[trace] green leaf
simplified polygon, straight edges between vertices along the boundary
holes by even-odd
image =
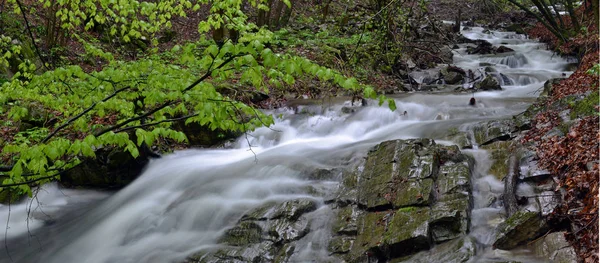
[[[397,109],[396,107],[395,100],[393,99],[388,99],[388,105],[391,111],[395,111]]]

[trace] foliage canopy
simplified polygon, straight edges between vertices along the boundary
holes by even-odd
[[[0,87],[0,112],[6,121],[0,124],[8,132],[16,135],[3,139],[0,173],[3,188],[17,189],[21,193],[31,193],[30,186],[59,178],[61,172],[71,169],[81,163],[84,158],[93,157],[98,149],[115,148],[127,151],[135,158],[159,140],[182,142],[187,140],[185,134],[174,129],[174,122],[196,123],[211,129],[244,132],[274,123],[272,117],[219,92],[216,84],[234,81],[266,93],[273,87],[281,88],[294,82],[296,78],[307,75],[334,83],[346,89],[373,99],[377,96],[372,87],[362,85],[354,78],[349,78],[334,70],[319,65],[303,57],[275,53],[268,47],[273,33],[250,22],[241,7],[242,0],[212,1],[169,0],[165,1],[109,0],[96,1],[88,0],[40,0],[45,11],[60,19],[60,30],[85,45],[86,56],[107,63],[100,71],[87,71],[77,65],[66,65],[37,74],[40,65],[29,59],[22,60],[17,73]],[[170,18],[196,11],[206,6],[211,12],[198,25],[199,32],[204,33],[224,27],[239,32],[239,39],[217,43],[204,34],[197,42],[178,45],[167,51],[159,52],[154,34],[171,26]],[[102,45],[83,39],[89,39],[87,32],[99,25],[106,27],[111,36],[123,42],[150,39],[154,47],[136,60],[125,60],[107,51]],[[3,35],[0,41],[4,55],[0,61],[6,68],[15,56],[19,56],[22,44]],[[265,0],[250,1],[254,7],[265,9]],[[22,12],[20,0],[9,0],[17,12]],[[23,125],[26,121],[39,123],[32,126]],[[393,100],[389,100],[389,107],[394,109]],[[387,100],[380,95],[380,104]]]

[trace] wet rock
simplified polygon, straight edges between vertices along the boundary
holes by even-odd
[[[396,211],[392,210],[376,213],[367,213],[359,218],[359,233],[356,239],[355,244],[351,252],[357,256],[364,254],[370,254],[377,258],[395,258],[411,254],[429,248],[429,236],[428,238],[429,226],[428,221],[430,209],[417,207],[406,207]]]
[[[496,53],[503,53],[510,52],[514,52],[514,50],[503,45],[501,46],[496,49]]]
[[[269,203],[252,210],[244,215],[241,220],[261,220],[286,219],[292,221],[297,219],[304,214],[316,210],[317,204],[315,200],[307,198],[300,198],[302,199],[297,199],[286,201],[282,203]]]
[[[287,243],[298,240],[308,234],[309,230],[309,220],[305,217],[296,220],[291,221],[289,220],[280,219],[268,221],[262,221],[258,223],[264,226],[262,227],[266,230],[266,234],[263,239],[271,241],[278,244]]]
[[[354,243],[354,237],[336,236],[331,239],[328,246],[328,251],[332,253],[333,254],[345,254],[349,252],[350,252],[351,248]]]
[[[103,188],[120,188],[124,187],[137,178],[149,160],[144,155],[137,158],[133,158],[130,153],[119,149],[107,149],[95,150],[96,158],[90,158],[86,159],[78,166],[61,174],[61,184],[70,187]]]
[[[525,151],[522,157],[520,162],[523,164],[520,169],[520,179],[525,181],[540,182],[547,180],[552,174],[548,171],[544,169],[539,168],[538,162],[538,158],[536,153],[532,151]]]
[[[355,204],[357,203],[358,189],[357,190],[358,182],[358,176],[357,172],[344,172],[342,176],[342,185],[339,192],[338,190],[335,200],[338,203],[344,205]]]
[[[528,245],[528,246],[537,256],[545,258],[552,262],[560,263],[564,263],[577,262],[577,257],[575,252],[573,248],[566,240],[564,236],[566,232],[553,232],[539,239]]]
[[[404,141],[400,140],[383,142],[370,152],[361,178],[361,182],[358,186],[358,203],[364,206],[368,209],[375,209],[382,206],[401,207],[415,205],[425,205],[430,203],[430,196],[433,185],[433,180],[429,178],[433,172],[434,153],[434,141],[427,139],[413,140]]]
[[[332,228],[334,236],[329,245],[329,253],[338,254],[349,262],[364,262],[376,259],[381,261],[396,260],[430,248],[433,243],[443,244],[466,236],[469,230],[471,199],[471,184],[470,179],[472,164],[470,159],[461,153],[458,146],[441,146],[428,139],[417,140],[399,140],[384,142],[375,147],[368,155],[363,169],[354,176],[346,174],[346,181],[339,191],[343,193],[337,195],[349,198],[347,193],[352,193],[352,187],[358,189],[355,193],[358,197],[358,203],[337,209]]]
[[[309,180],[313,180],[326,181],[336,180],[341,173],[342,175],[342,169],[317,169],[315,170],[310,172],[306,174],[303,174],[303,177]]]
[[[492,76],[493,75],[487,75],[482,81],[475,84],[475,88],[478,90],[482,90],[486,91],[493,90],[502,90],[502,89],[497,79]]]
[[[469,216],[471,206],[468,199],[468,195],[463,196],[459,196],[459,198],[437,202],[432,208],[429,225],[432,239],[435,243],[442,243],[442,242],[458,238],[468,232],[469,228]]]
[[[398,263],[402,262],[411,263],[429,263],[433,262],[456,263],[468,262],[476,254],[476,248],[475,241],[470,237],[465,237],[437,245],[430,250],[421,252],[409,257],[395,260],[390,262]]]
[[[484,72],[490,73],[494,73],[498,72],[497,69],[490,65],[491,66],[487,66],[484,68]]]
[[[455,163],[443,165],[440,169],[437,177],[436,186],[437,200],[443,200],[445,196],[458,193],[468,196],[471,189],[470,174],[471,174],[469,165],[466,161],[461,163]]]
[[[453,142],[461,149],[471,149],[472,145],[469,138],[469,134],[465,132],[460,131],[451,129],[445,139]]]
[[[350,206],[339,209],[337,212],[332,226],[332,231],[337,234],[346,235],[356,235],[357,231],[357,214],[354,207]]]
[[[538,212],[519,211],[498,226],[496,239],[493,245],[496,248],[505,250],[509,250],[526,243],[526,242],[534,240],[544,234],[548,231],[548,227],[545,221]]]
[[[273,262],[273,258],[271,255],[270,250],[274,244],[264,241],[263,242],[244,247],[230,247],[202,252],[187,258],[186,263],[240,263],[255,262],[260,263]]]
[[[489,144],[496,141],[505,141],[510,139],[514,124],[513,125],[512,120],[493,120],[479,123],[478,125],[473,128],[473,130],[475,141],[478,145],[484,145]]]
[[[483,40],[476,40],[474,43],[478,45],[474,48],[467,48],[467,53],[470,54],[483,54],[481,55],[488,54],[493,54],[495,50],[490,42]]]
[[[235,246],[240,246],[261,242],[262,229],[259,225],[253,222],[241,222],[241,223],[232,228],[227,230],[222,237],[219,242]]]
[[[462,69],[455,66],[450,66],[443,68],[440,72],[440,73],[443,77],[445,83],[448,84],[455,84],[462,83],[463,80],[466,74],[466,72]]]
[[[316,201],[309,198],[301,198],[282,202],[272,202],[248,211],[235,226],[225,231],[218,243],[228,247],[214,250],[201,252],[189,258],[187,262],[274,262],[274,254],[282,262],[291,255],[294,246],[288,246],[291,242],[296,241],[307,235],[310,230],[310,219],[304,214],[314,211],[317,207]]]
[[[497,179],[502,180],[509,172],[508,168],[509,166],[508,162],[511,151],[513,147],[513,141],[497,141],[495,142],[484,146],[481,148],[488,150],[490,154],[490,158],[492,162],[492,164],[488,172],[490,174],[494,175]]]

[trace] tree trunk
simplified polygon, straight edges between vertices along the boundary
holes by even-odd
[[[566,4],[567,10],[569,14],[571,19],[572,27],[574,28],[575,32],[579,32],[581,28],[577,17],[575,14],[572,0],[565,0]],[[598,2],[597,0],[594,1]]]
[[[519,161],[516,153],[513,152],[510,156],[508,162],[508,173],[505,179],[505,182],[503,196],[504,207],[508,218],[509,217],[516,213],[519,209],[516,197],[516,192],[517,184],[519,173]]]
[[[271,21],[271,28],[276,29],[278,29],[280,25],[281,14],[284,6],[285,6],[285,2],[284,4],[283,1],[279,0],[277,1],[275,1],[274,9],[272,14],[273,14]]]

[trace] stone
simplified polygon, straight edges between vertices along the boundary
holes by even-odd
[[[450,85],[462,83],[463,80],[466,74],[466,72],[462,69],[458,67],[450,65],[444,68],[440,71],[440,73],[443,77],[445,83]]]
[[[421,250],[429,248],[429,223],[430,209],[426,207],[409,207],[398,209],[393,216],[383,236],[383,242],[389,249],[389,258],[394,258],[410,254],[413,254]]]
[[[436,186],[438,196],[442,196],[450,194],[459,193],[464,194],[467,196],[471,190],[470,173],[470,168],[468,162],[463,162],[461,163],[452,163],[441,166],[437,179]]]
[[[266,235],[262,237],[264,240],[268,240],[274,243],[280,244],[298,240],[308,234],[309,230],[309,220],[305,217],[299,218],[301,219],[291,221],[283,219],[272,220],[266,221],[260,221],[257,223],[261,224],[266,231]]]
[[[572,246],[566,241],[565,236],[565,232],[553,232],[535,241],[528,245],[529,250],[530,249],[539,257],[547,258],[549,261],[557,263],[564,263],[577,262],[577,256]]]
[[[429,226],[428,221],[430,209],[426,207],[407,207],[396,210],[391,210],[374,213],[366,213],[359,218],[359,233],[357,237],[351,253],[361,255],[367,253],[379,258],[395,258],[415,253],[422,250],[429,248]]]
[[[498,249],[509,250],[517,247],[530,241],[534,240],[547,232],[549,228],[545,221],[538,212],[519,211],[498,226],[497,231],[497,235],[493,246]]]
[[[489,91],[490,90],[502,90],[502,89],[497,79],[492,76],[493,75],[487,75],[482,81],[475,84],[475,88],[479,90]]]
[[[514,50],[503,45],[501,46],[496,49],[496,53],[503,53],[510,52],[514,52]]]
[[[488,54],[493,54],[495,50],[494,49],[491,43],[487,41],[479,39],[480,40],[475,40],[475,44],[477,44],[478,45],[474,48],[470,47],[467,48],[467,53],[470,54],[479,54],[483,55]]]
[[[377,146],[374,150],[369,153],[360,184],[358,186],[358,203],[372,209],[381,206],[387,206],[398,207],[416,205],[424,205],[429,204],[433,181],[427,178],[433,173],[434,153],[434,141],[427,139],[422,140],[392,141],[384,142]]]
[[[478,145],[484,145],[492,143],[496,141],[505,141],[510,139],[513,129],[514,125],[511,119],[505,119],[503,120],[496,120],[480,122],[473,128],[473,132],[475,141]]]
[[[461,263],[468,262],[472,259],[476,252],[476,244],[472,237],[466,237],[457,239],[437,245],[430,250],[420,252],[412,256],[393,260],[389,263],[398,263],[402,262],[411,263],[429,263],[433,262],[456,263]]]
[[[458,84],[463,82],[464,76],[456,72],[449,72],[445,75],[444,76],[444,80],[446,84]]]
[[[258,243],[245,247],[230,247],[202,252],[196,254],[187,258],[186,263],[236,263],[259,262],[273,262],[273,257],[271,256],[270,249],[273,245],[272,243],[264,241],[265,242]]]
[[[304,214],[316,210],[317,204],[314,199],[306,198],[303,198],[286,201],[278,204],[276,203],[269,203],[254,209],[244,215],[241,220],[259,220],[263,221],[265,220],[282,219],[280,218],[286,219],[292,221],[297,219]]]
[[[83,160],[81,164],[61,174],[61,183],[68,187],[101,188],[121,188],[126,186],[138,177],[149,160],[146,156],[141,156],[137,158],[133,158],[130,153],[119,149],[104,148],[95,151],[96,158],[87,158]]]
[[[219,242],[234,246],[243,246],[251,244],[261,242],[262,229],[259,225],[253,222],[247,222],[242,222],[234,227],[225,231],[224,235],[220,238]]]
[[[488,150],[489,154],[492,164],[487,172],[501,181],[508,173],[509,165],[508,161],[510,154],[511,149],[514,143],[511,141],[498,141],[482,146],[482,149]]]
[[[328,246],[328,251],[333,254],[346,254],[346,253],[350,252],[351,248],[354,243],[354,238],[342,236],[336,236],[331,239]]]
[[[343,208],[338,209],[332,225],[332,231],[337,234],[344,235],[357,235],[357,213],[355,212],[355,208],[351,206],[348,206]]]

